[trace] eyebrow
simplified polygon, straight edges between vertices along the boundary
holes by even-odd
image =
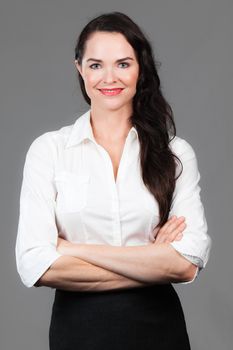
[[[123,58],[116,60],[117,63],[120,62],[127,60],[135,60],[131,57],[127,57]],[[92,61],[98,62],[102,62],[102,60],[93,58],[89,58],[87,61],[87,62]]]

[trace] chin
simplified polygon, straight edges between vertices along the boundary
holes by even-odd
[[[114,100],[116,101],[112,100],[114,99],[110,100],[111,99],[103,101],[102,99],[92,99],[91,102],[92,107],[97,107],[104,110],[114,111],[126,108],[130,105],[131,108],[132,104],[132,99],[131,99],[124,101]]]
[[[121,109],[126,107],[130,105],[132,105],[132,99],[124,101],[107,101],[107,104],[105,100],[105,103],[102,103],[102,106],[105,106],[106,108],[113,109]]]

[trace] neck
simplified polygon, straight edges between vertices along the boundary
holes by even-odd
[[[125,109],[123,110],[101,110],[91,109],[90,121],[92,128],[94,136],[97,140],[108,141],[113,142],[119,140],[123,140],[127,137],[128,133],[132,126],[132,125],[129,119],[131,115],[131,111]]]

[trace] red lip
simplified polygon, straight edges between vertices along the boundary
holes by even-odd
[[[98,90],[104,90],[102,91],[109,90],[119,90],[119,89],[123,90],[123,88],[103,88]]]
[[[107,88],[103,89],[99,89],[99,90],[103,95],[108,96],[116,96],[120,94],[122,92],[123,88],[105,89]]]

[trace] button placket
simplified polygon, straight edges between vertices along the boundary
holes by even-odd
[[[122,236],[120,218],[119,198],[118,191],[118,183],[124,174],[126,170],[126,165],[124,168],[124,164],[126,164],[127,156],[127,152],[131,134],[128,134],[126,138],[119,165],[117,176],[115,181],[113,166],[110,156],[106,150],[100,145],[96,143],[98,149],[105,161],[107,172],[106,178],[112,193],[112,203],[113,231],[113,244],[118,246],[122,246]]]
[[[119,246],[121,246],[122,242],[121,231],[120,219],[119,206],[119,198],[117,189],[117,185],[114,180],[114,182],[112,182],[112,206],[113,224],[113,244]]]

